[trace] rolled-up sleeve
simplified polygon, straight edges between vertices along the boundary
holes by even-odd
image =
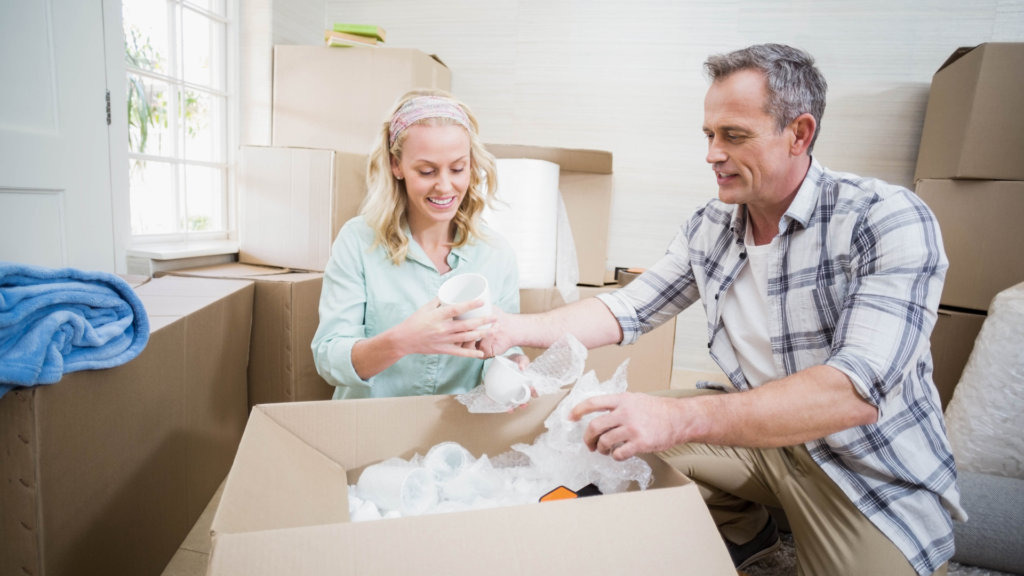
[[[665,255],[650,268],[628,285],[614,292],[603,294],[597,296],[610,310],[622,328],[623,338],[619,345],[634,344],[641,335],[651,331],[677,315],[699,299],[699,291],[695,281],[688,250],[688,228],[697,225],[701,215],[697,212],[685,228],[681,229],[671,243]]]
[[[371,381],[361,379],[352,365],[352,349],[356,342],[366,338],[365,320],[367,299],[362,250],[355,231],[347,224],[339,234],[332,248],[331,256],[324,273],[323,287],[319,307],[320,322],[311,346],[317,371],[330,385],[363,388],[371,387]]]
[[[890,197],[875,204],[854,232],[850,258],[850,283],[833,337],[831,353],[826,363],[846,374],[866,401],[879,408],[885,397],[901,386],[924,353],[937,318],[937,309],[948,264],[936,220],[926,205],[914,195],[907,193]]]

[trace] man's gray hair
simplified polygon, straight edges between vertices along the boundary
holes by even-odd
[[[816,129],[808,153],[812,151],[821,129],[821,124],[826,102],[827,84],[824,77],[815,65],[813,57],[804,50],[780,44],[759,44],[728,53],[710,56],[704,64],[705,71],[712,82],[726,77],[735,72],[752,69],[761,71],[765,75],[768,95],[764,111],[775,119],[778,131],[782,132],[792,121],[802,114],[810,113],[816,121]]]

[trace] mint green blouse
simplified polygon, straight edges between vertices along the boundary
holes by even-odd
[[[436,296],[441,285],[451,277],[465,273],[479,273],[488,279],[493,303],[506,312],[519,313],[518,271],[516,257],[511,245],[495,231],[485,228],[481,231],[486,237],[451,250],[447,261],[452,270],[442,275],[419,245],[410,237],[408,254],[405,262],[396,267],[380,245],[371,250],[374,233],[360,216],[346,223],[335,240],[325,274],[319,309],[320,323],[312,343],[312,349],[318,373],[330,384],[336,386],[334,399],[373,398],[402,396],[464,393],[478,385],[489,361],[445,355],[409,355],[369,380],[362,380],[353,368],[351,357],[352,347],[357,341],[377,335],[400,323]],[[512,348],[507,354],[521,353],[520,348]]]

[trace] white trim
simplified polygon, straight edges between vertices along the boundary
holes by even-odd
[[[123,31],[122,0],[102,0],[106,69],[106,86],[110,93],[111,123],[108,127],[108,145],[109,153],[114,263],[115,273],[127,273],[127,249],[132,245],[130,203],[130,164],[128,158],[128,133],[127,100],[125,89],[126,70],[125,49]]]
[[[128,255],[143,258],[148,258],[156,260],[166,260],[238,253],[238,242],[233,240],[222,240],[220,241],[195,241],[158,244],[138,245],[128,250]]]

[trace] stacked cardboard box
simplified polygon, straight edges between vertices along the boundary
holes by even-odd
[[[644,457],[654,471],[650,489],[581,499],[360,523],[350,523],[346,490],[367,466],[395,456],[408,458],[444,441],[457,441],[476,456],[501,454],[519,442],[530,443],[545,430],[543,423],[564,393],[536,399],[530,408],[511,414],[470,414],[450,396],[434,396],[270,405],[254,407],[213,523],[213,544],[209,572],[211,576],[242,574],[252,576],[284,574],[323,575],[360,575],[435,574],[458,575],[671,574],[736,575],[734,566],[695,484],[652,454]]]
[[[938,219],[950,265],[941,299],[940,315],[932,337],[932,351],[935,362],[935,380],[945,407],[965,366],[991,300],[999,292],[1024,280],[1024,254],[1019,249],[1024,243],[1024,149],[1024,55],[1024,43],[991,43],[955,51],[935,74],[930,93],[915,176],[917,194],[928,204]]]
[[[299,273],[284,269],[235,263],[218,266],[173,271],[165,274],[189,277],[219,279],[246,279],[255,283],[248,377],[248,405],[284,402],[326,400],[332,397],[334,388],[319,376],[313,360],[311,342],[319,323],[318,309],[323,280],[323,273]]]
[[[149,344],[137,358],[117,368],[68,374],[57,384],[14,390],[0,399],[0,573],[15,575],[159,575],[229,471],[246,424],[246,374],[253,293],[252,282],[165,278],[149,281],[130,279],[149,315],[151,330]]]

